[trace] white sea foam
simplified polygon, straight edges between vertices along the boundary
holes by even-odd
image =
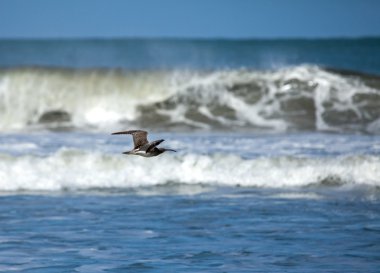
[[[271,198],[290,199],[305,199],[318,200],[323,198],[323,196],[316,193],[311,192],[303,193],[296,192],[293,192],[289,193],[282,193],[274,194],[270,196]]]
[[[233,155],[223,154],[207,155],[185,154],[166,154],[158,158],[147,159],[130,156],[89,152],[72,149],[62,149],[52,155],[44,157],[30,156],[12,156],[4,154],[0,155],[0,191],[18,191],[22,190],[35,191],[52,191],[86,189],[128,188],[145,187],[163,185],[169,183],[189,185],[232,186],[282,188],[324,184],[329,186],[356,185],[380,186],[380,158],[375,156],[352,156],[337,158],[311,158],[285,157],[246,159]]]
[[[170,128],[178,126],[203,129],[224,128],[261,128],[282,131],[290,129],[325,130],[333,131],[342,130],[358,130],[376,133],[380,131],[380,111],[378,105],[380,101],[380,91],[373,87],[367,86],[360,76],[352,77],[324,70],[316,66],[302,65],[270,71],[239,70],[197,71],[142,71],[138,72],[109,70],[71,70],[39,68],[5,70],[0,76],[0,130],[21,129],[30,126],[63,126],[88,127],[104,129],[117,124],[137,124],[149,127]]]
[[[80,127],[91,125],[98,126],[108,123],[134,120],[138,114],[136,107],[140,104],[149,103],[163,99],[167,96],[168,73],[159,72],[141,73],[135,72],[125,73],[114,70],[91,70],[87,71],[56,69],[24,69],[11,70],[0,75],[0,106],[2,118],[0,122],[0,129],[22,128],[31,124],[37,124],[44,114],[54,111],[60,111],[69,115],[71,124]]]

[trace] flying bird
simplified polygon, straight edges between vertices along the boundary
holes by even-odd
[[[123,152],[123,154],[134,155],[139,155],[145,157],[150,157],[157,156],[160,154],[164,153],[166,151],[171,151],[176,152],[176,151],[172,149],[160,148],[156,147],[165,140],[163,139],[157,140],[150,142],[147,139],[148,132],[141,130],[129,130],[127,131],[115,132],[111,134],[114,135],[127,134],[132,135],[134,144],[134,146],[133,150],[129,151]]]

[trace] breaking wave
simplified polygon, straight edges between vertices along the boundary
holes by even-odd
[[[28,155],[20,156],[14,156],[6,154],[0,154],[0,191],[49,191],[123,188],[127,189],[163,185],[170,183],[186,185],[233,186],[276,188],[301,187],[314,185],[333,186],[350,186],[365,185],[378,188],[380,184],[380,158],[375,156],[346,156],[338,158],[307,158],[284,156],[269,158],[261,158],[245,159],[238,156],[225,154],[202,155],[190,154],[164,155],[158,160],[154,158],[148,159],[136,157],[127,157],[120,155],[99,153],[64,148],[46,157]]]
[[[4,69],[0,71],[0,130],[22,130],[26,128],[92,128],[102,130],[109,127],[124,126],[144,127],[168,130],[187,130],[191,129],[210,130],[256,130],[260,129],[281,131],[292,130],[347,131],[359,131],[373,133],[380,133],[380,77],[323,69],[317,66],[301,65],[269,71],[244,70],[188,71],[127,71],[114,69],[106,70],[85,70],[50,68],[32,68]]]

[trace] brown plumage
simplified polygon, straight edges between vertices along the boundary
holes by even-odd
[[[124,152],[122,153],[124,154],[139,155],[145,157],[151,157],[156,156],[166,151],[172,151],[176,152],[175,150],[155,147],[157,146],[165,140],[163,139],[157,140],[150,142],[147,139],[148,132],[141,130],[130,130],[126,131],[123,131],[112,133],[112,135],[128,134],[133,136],[134,147],[133,150]]]

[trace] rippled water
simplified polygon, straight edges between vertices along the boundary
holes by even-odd
[[[7,272],[15,270],[25,272],[253,272],[342,272],[378,272],[380,229],[379,201],[369,201],[337,191],[333,194],[306,190],[294,192],[282,192],[254,189],[210,189],[210,192],[197,195],[180,195],[165,187],[154,190],[154,195],[127,193],[60,194],[47,196],[23,195],[1,197],[0,260],[0,270]]]
[[[129,138],[97,133],[65,133],[38,132],[29,134],[10,134],[1,136],[0,159],[0,271],[7,272],[343,272],[378,272],[380,241],[380,190],[379,138],[375,136],[354,135],[306,134],[151,134],[151,139],[165,138],[164,146],[178,149],[177,153],[167,153],[155,158],[139,158],[120,154],[132,144]]]

